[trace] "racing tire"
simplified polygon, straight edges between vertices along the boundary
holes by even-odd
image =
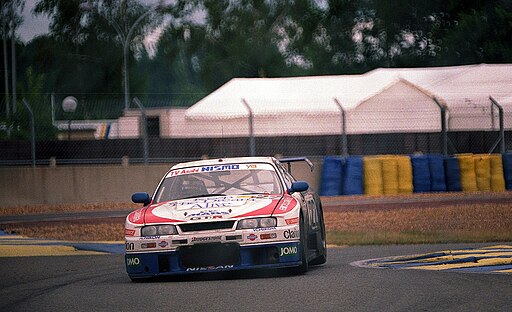
[[[320,255],[314,259],[310,262],[310,265],[320,265],[326,263],[327,259],[327,249],[325,244],[325,240],[324,238],[323,244],[322,251],[321,255]]]
[[[321,241],[321,246],[318,250],[319,255],[314,259],[310,262],[310,265],[320,265],[326,263],[327,259],[327,249],[326,238],[325,225],[323,221],[323,216],[322,218],[322,226],[320,236],[321,234],[322,243]]]
[[[306,228],[302,215],[300,217],[300,223],[299,227],[300,235],[300,244],[301,258],[302,264],[297,267],[296,267],[294,271],[298,274],[303,274],[307,272],[309,268],[309,264],[307,258],[307,237]]]

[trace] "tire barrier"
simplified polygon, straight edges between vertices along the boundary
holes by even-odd
[[[326,196],[345,195],[388,195],[430,192],[455,192],[462,191],[466,192],[487,191],[499,192],[512,189],[512,154],[459,154],[454,156],[446,157],[439,155],[399,155],[353,156],[344,158],[331,156],[325,158],[322,173],[321,188],[320,195]]]
[[[412,155],[411,158],[413,177],[414,192],[416,193],[427,192],[431,192],[430,169],[428,158],[426,155]]]
[[[363,158],[363,165],[364,179],[363,183],[364,187],[364,194],[371,195],[391,195],[413,193],[413,178],[411,162],[410,158],[406,156],[397,155],[383,155],[381,156],[368,156]]]
[[[324,158],[322,170],[322,174],[320,186],[320,190],[319,194],[322,196],[332,196],[341,195],[343,171],[343,164],[344,160],[342,158],[334,156],[328,156]]]
[[[341,194],[346,195],[363,195],[363,157],[353,156],[351,157],[347,157],[345,161],[344,175],[343,179],[342,190]]]
[[[398,155],[400,156],[396,156],[398,167],[398,181],[399,179],[398,192],[401,194],[409,194],[413,193],[413,173],[412,169],[411,160],[409,157],[404,155],[402,156]]]
[[[476,179],[475,162],[472,154],[461,154],[457,155],[458,163],[459,161],[460,175],[462,191],[467,192],[474,192],[478,191],[477,183]]]
[[[444,163],[446,183],[446,190],[450,192],[457,192],[462,191],[460,176],[460,171],[458,159],[455,157],[448,157],[444,159]]]
[[[485,155],[474,155],[475,171],[477,189],[481,191],[491,191],[491,165],[490,158]]]
[[[504,174],[505,186],[507,190],[512,190],[512,154],[503,154],[502,158],[503,172]]]
[[[383,195],[383,187],[382,166],[381,162],[378,158],[369,156],[371,157],[363,157],[363,175],[364,195]]]
[[[445,192],[446,190],[445,174],[443,156],[439,155],[428,155],[429,164],[429,168],[431,187],[431,192]]]
[[[490,176],[491,182],[491,190],[494,191],[499,192],[504,191],[506,190],[503,169],[503,164],[501,155],[497,154],[492,154],[494,155],[489,155],[491,163],[491,172]]]

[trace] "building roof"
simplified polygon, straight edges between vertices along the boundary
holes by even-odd
[[[249,112],[243,101],[247,103],[255,116],[273,116],[285,114],[309,115],[339,115],[339,108],[334,100],[336,98],[345,110],[351,110],[384,92],[397,83],[407,83],[415,87],[409,90],[438,98],[447,107],[475,105],[489,105],[489,96],[508,105],[512,92],[512,64],[479,64],[462,66],[422,68],[380,68],[361,75],[318,76],[285,78],[234,78],[195,104],[186,111],[185,118],[197,120],[243,118],[248,116]],[[387,92],[380,101],[404,102],[408,100],[407,94],[396,94],[395,98]]]

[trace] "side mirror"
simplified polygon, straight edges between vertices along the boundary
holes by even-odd
[[[148,193],[144,192],[139,192],[132,194],[131,200],[135,203],[141,203],[145,205],[149,204],[151,201],[151,199]]]
[[[291,187],[292,188],[288,189],[288,193],[291,194],[295,192],[303,192],[309,189],[309,186],[307,182],[303,181],[296,181],[294,182],[293,182]]]

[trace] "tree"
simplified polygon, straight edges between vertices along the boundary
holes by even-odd
[[[122,65],[123,61],[123,47],[130,28],[139,17],[150,8],[134,0],[115,0],[103,1],[93,0],[86,2],[75,0],[40,0],[34,9],[37,14],[46,14],[51,18],[50,29],[50,35],[55,41],[65,45],[60,50],[62,59],[57,60],[61,63],[55,86],[59,86],[58,92],[70,92],[81,94],[94,92],[99,93],[123,93]],[[147,17],[139,26],[134,28],[134,35],[128,43],[133,49],[129,56],[128,64],[135,64],[135,57],[140,54],[143,49],[143,37],[161,21],[156,14]],[[143,91],[139,83],[131,83],[131,88],[134,93]],[[118,43],[112,46],[112,42]]]
[[[228,1],[196,1],[192,4],[187,1],[182,1],[178,4],[174,17],[180,19],[180,23],[172,26],[175,30],[164,33],[159,49],[163,49],[170,59],[180,55],[178,51],[183,51],[183,59],[188,69],[192,69],[197,74],[205,90],[210,91],[218,87],[233,77],[269,77],[282,76],[284,72],[293,74],[294,66],[288,65],[279,48],[279,38],[276,31],[284,22],[288,8],[292,1],[280,1],[276,2],[243,0],[238,2]],[[193,19],[186,19],[186,15],[194,13],[194,9],[204,12],[204,21],[200,23]],[[165,46],[161,43],[173,45],[177,44],[175,48]]]
[[[449,4],[448,11],[453,21],[443,37],[443,48],[438,63],[442,65],[453,64],[451,65],[482,63],[499,63],[512,62],[512,12],[512,2],[506,0],[484,1],[466,1],[461,3],[453,0]]]
[[[12,79],[11,77],[12,89],[11,87],[12,95],[12,112],[15,113],[17,109],[17,94],[16,61],[16,30],[23,22],[22,12],[24,8],[25,2],[24,0],[5,0],[1,2],[0,10],[0,17],[3,22],[1,28],[3,41],[4,69],[5,67],[4,76],[4,82],[5,80],[4,88],[6,103],[6,118],[9,119],[10,110],[9,99],[7,95],[9,90],[8,82],[7,45],[7,38],[10,38],[11,44],[11,52],[12,66],[11,71]]]

